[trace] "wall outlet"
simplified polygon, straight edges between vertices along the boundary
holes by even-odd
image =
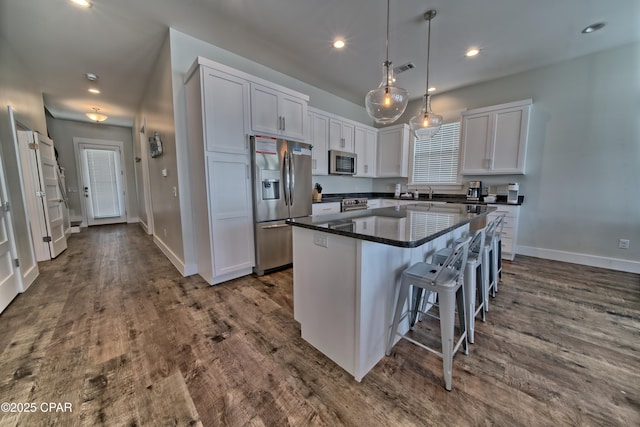
[[[174,186],[173,189],[173,196],[176,197],[177,197],[177,187]]]
[[[328,247],[328,238],[326,235],[320,234],[314,234],[314,244],[323,247]]]
[[[167,237],[167,232],[166,228],[163,228],[163,231],[164,237]]]
[[[619,239],[619,243],[618,247],[621,249],[629,249],[630,245],[630,240],[626,239]]]

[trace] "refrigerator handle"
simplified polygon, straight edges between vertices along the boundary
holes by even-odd
[[[289,165],[290,171],[289,170],[290,178],[290,193],[289,197],[290,201],[290,205],[293,206],[294,202],[293,193],[294,195],[295,183],[295,171],[293,158],[291,153],[290,155]]]
[[[289,162],[288,153],[286,150],[283,155],[283,172],[284,190],[284,194],[285,204],[288,205],[290,204],[289,199],[290,183],[289,166]]]

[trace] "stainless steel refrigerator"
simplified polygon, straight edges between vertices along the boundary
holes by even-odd
[[[291,226],[285,223],[286,219],[312,215],[312,167],[311,144],[256,135],[251,137],[252,161],[254,188],[254,206],[256,262],[254,269],[256,274],[261,275],[266,271],[292,264],[292,235]]]

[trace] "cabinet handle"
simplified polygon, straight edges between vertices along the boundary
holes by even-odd
[[[367,173],[368,173],[368,165],[364,165],[364,172]]]
[[[251,179],[250,174],[249,165],[245,165],[246,171],[246,177],[249,181]]]
[[[316,169],[317,169],[317,160],[315,159],[313,159],[313,167],[311,168]]]
[[[286,129],[286,119],[283,115],[282,120],[282,130],[285,131]]]
[[[345,139],[346,138],[341,138],[341,147],[345,147],[346,146]]]

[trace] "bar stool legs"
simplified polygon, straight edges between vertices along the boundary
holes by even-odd
[[[466,265],[470,237],[455,246],[452,252],[443,265],[439,266],[422,262],[414,264],[403,272],[401,282],[385,353],[389,356],[397,335],[443,358],[443,373],[446,390],[452,390],[452,373],[453,355],[462,346],[464,351],[468,355],[465,291],[461,270],[454,268],[455,264]],[[426,290],[428,299],[429,293],[433,292],[437,293],[441,334],[441,351],[437,351],[414,339],[397,331],[402,319],[408,316],[411,329],[422,314],[430,314],[426,311],[420,310],[423,306],[423,295]],[[461,334],[456,342],[455,338],[455,321],[456,305],[459,316]],[[403,309],[409,300],[407,312],[403,315]]]

